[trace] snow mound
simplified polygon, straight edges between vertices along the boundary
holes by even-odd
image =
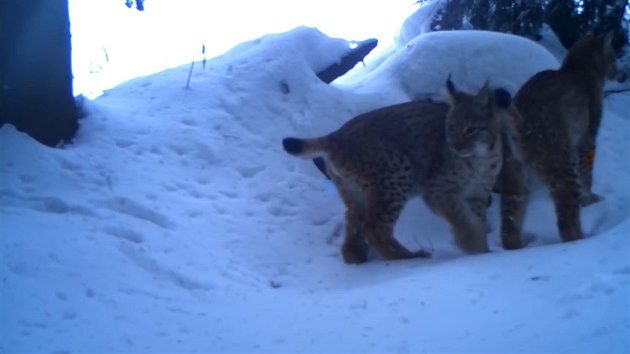
[[[370,92],[383,91],[384,84],[377,77],[388,81],[397,91],[405,93],[409,99],[416,99],[440,96],[444,89],[446,79],[450,74],[458,89],[474,93],[487,81],[494,87],[502,87],[514,94],[526,80],[539,71],[559,68],[559,62],[544,48],[531,40],[513,35],[487,31],[440,31],[422,34],[398,49],[379,66],[355,84],[354,88],[360,92]]]

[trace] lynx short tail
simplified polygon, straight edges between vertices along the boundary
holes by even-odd
[[[290,154],[299,157],[304,158],[308,158],[312,159],[326,156],[325,147],[325,138],[304,139],[296,138],[289,137],[282,140],[283,148]]]
[[[295,138],[287,138],[283,139],[282,144],[284,148],[289,154],[294,155],[300,155],[304,152],[305,143],[303,139]]]

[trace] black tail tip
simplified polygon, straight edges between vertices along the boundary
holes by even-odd
[[[288,153],[293,154],[298,154],[302,152],[304,147],[304,142],[302,139],[294,138],[287,138],[283,139],[282,144],[284,148]]]
[[[508,109],[511,104],[511,97],[510,93],[506,90],[502,88],[498,88],[494,90],[494,92],[495,102],[496,106],[503,109]]]

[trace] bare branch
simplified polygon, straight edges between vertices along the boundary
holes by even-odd
[[[604,97],[608,97],[610,95],[619,93],[630,92],[630,88],[625,88],[627,89],[608,90],[605,90],[604,93]]]

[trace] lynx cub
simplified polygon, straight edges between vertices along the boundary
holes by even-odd
[[[501,168],[502,158],[500,133],[502,128],[501,110],[510,105],[510,96],[506,91],[499,89],[493,92],[485,85],[475,96],[457,92],[449,78],[447,86],[450,105],[423,101],[417,101],[387,107],[355,117],[336,131],[322,137],[310,139],[287,138],[283,140],[284,149],[290,154],[304,158],[323,157],[328,174],[335,184],[346,206],[346,234],[342,250],[345,263],[361,263],[367,261],[369,244],[385,259],[402,259],[418,257],[431,257],[429,252],[422,250],[411,252],[393,237],[393,228],[401,211],[409,197],[420,194],[435,213],[442,214],[452,226],[456,241],[465,250],[472,253],[487,252],[485,213],[490,192]]]
[[[609,32],[601,42],[595,35],[587,35],[573,45],[559,69],[540,72],[528,80],[514,97],[515,105],[518,111],[515,115],[516,139],[520,148],[525,165],[515,156],[504,153],[504,167],[501,175],[502,203],[502,238],[504,249],[514,249],[523,247],[521,233],[527,197],[527,190],[523,170],[525,166],[531,167],[542,179],[548,187],[555,206],[558,229],[563,242],[583,238],[580,219],[580,207],[598,201],[599,197],[591,191],[593,162],[595,151],[595,142],[602,115],[602,91],[606,78],[615,72],[615,54],[611,44],[613,32]]]

